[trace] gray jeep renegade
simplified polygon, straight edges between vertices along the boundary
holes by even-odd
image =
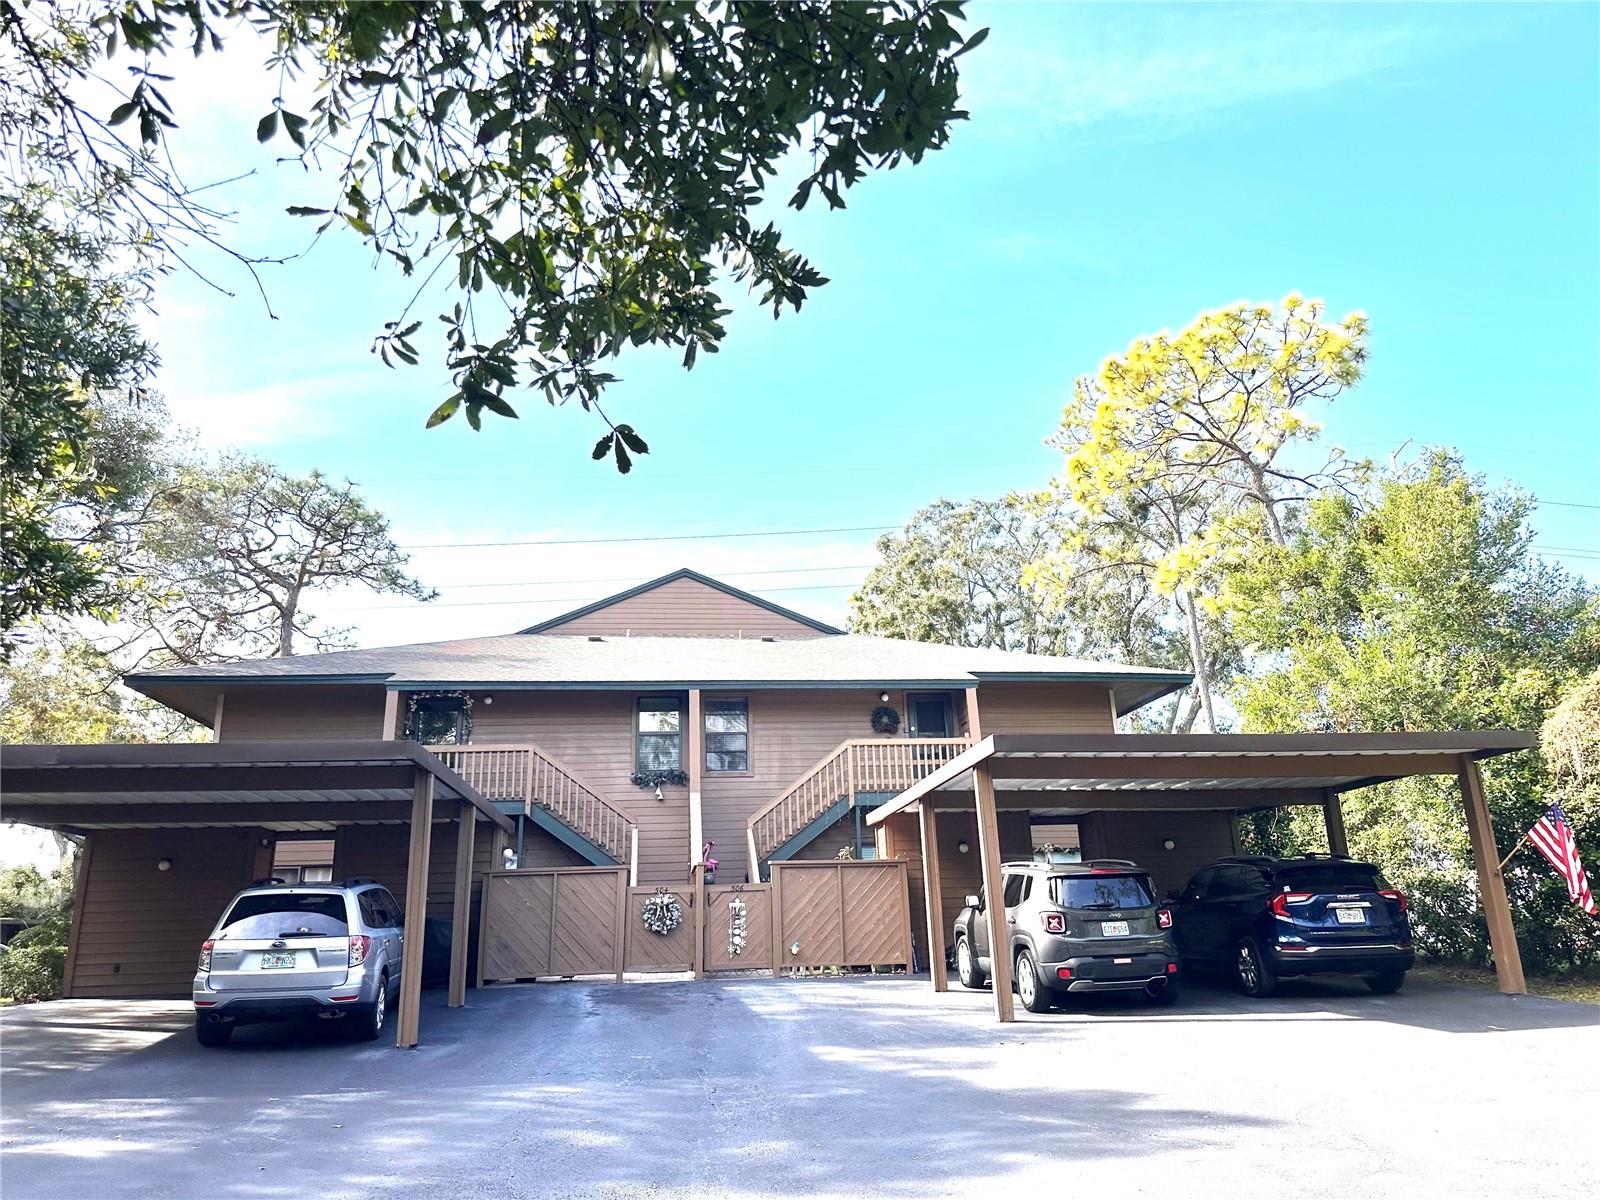
[[[1095,860],[1079,863],[1052,862],[1042,853],[1035,861],[1002,863],[1005,913],[1016,992],[1029,1012],[1045,1012],[1065,993],[1141,991],[1162,1005],[1176,1003],[1180,988],[1180,960],[1172,935],[1172,911],[1158,903],[1149,876],[1135,863],[1124,860]],[[984,988],[993,969],[984,896],[971,894],[954,924],[955,957],[960,982],[969,989]]]

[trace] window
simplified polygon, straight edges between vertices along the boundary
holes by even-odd
[[[1062,907],[1080,909],[1117,909],[1143,907],[1154,902],[1143,875],[1082,875],[1052,878],[1053,899]]]
[[[1353,862],[1328,861],[1297,864],[1285,864],[1279,867],[1276,880],[1285,890],[1315,893],[1334,893],[1383,890],[1391,886],[1371,865]]]
[[[333,877],[331,865],[307,865],[300,869],[301,881],[306,883],[331,882]]]
[[[1007,908],[1015,907],[1021,903],[1024,897],[1027,875],[1005,875],[1004,884],[1004,903]]]
[[[406,739],[426,745],[464,745],[468,740],[469,728],[465,702],[459,697],[434,696],[418,698],[407,720]]]
[[[682,770],[681,737],[681,707],[678,697],[640,697],[637,703],[636,750],[636,770],[640,772]]]
[[[369,927],[378,928],[386,927],[388,923],[379,901],[379,892],[374,889],[359,893],[357,899],[363,923]]]
[[[705,767],[708,772],[744,773],[749,771],[749,727],[748,700],[744,698],[708,698],[704,704]]]
[[[291,894],[253,893],[241,897],[232,908],[219,938],[282,938],[302,936],[334,936],[346,934],[348,928],[345,896],[340,893],[307,893]]]

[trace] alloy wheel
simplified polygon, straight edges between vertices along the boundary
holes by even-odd
[[[374,1030],[381,1033],[386,1020],[387,996],[385,979],[380,978],[375,1004]]]
[[[1247,943],[1238,948],[1237,970],[1240,983],[1245,991],[1252,993],[1257,989],[1260,979],[1260,969],[1252,948]]]
[[[1019,995],[1025,1006],[1031,1008],[1035,998],[1037,982],[1031,960],[1026,954],[1018,959],[1017,976],[1017,983]]]

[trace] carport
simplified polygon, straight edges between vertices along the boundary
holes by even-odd
[[[431,841],[435,822],[453,822],[458,830],[450,911],[452,935],[448,1006],[464,1005],[476,825],[481,819],[508,833],[515,829],[510,819],[433,755],[413,743],[371,740],[157,745],[26,745],[5,748],[3,819],[85,836],[66,969],[67,995],[74,995],[74,972],[84,966],[85,913],[93,896],[108,937],[122,939],[126,957],[137,960],[141,939],[164,960],[189,937],[160,927],[175,905],[192,905],[188,919],[210,922],[233,891],[270,872],[272,834],[402,825],[409,827],[404,893],[406,955],[401,970],[396,1045],[417,1045]],[[148,863],[126,850],[156,836],[192,849],[187,862],[168,852]],[[140,903],[157,885],[166,908],[144,923],[136,919]]]
[[[1213,735],[1103,734],[991,735],[873,812],[866,819],[876,827],[900,813],[918,814],[927,909],[930,968],[935,991],[946,991],[945,931],[940,896],[937,810],[975,809],[982,879],[987,896],[1001,895],[999,810],[1164,811],[1222,810],[1234,813],[1288,805],[1314,805],[1323,810],[1331,852],[1348,853],[1340,803],[1342,793],[1384,782],[1421,775],[1452,775],[1457,777],[1501,992],[1522,995],[1526,988],[1478,765],[1482,759],[1536,747],[1538,737],[1529,731],[1504,731],[1379,734]],[[992,975],[997,1020],[1014,1020],[1010,956],[995,954]],[[1010,945],[1003,904],[986,906],[991,946]]]

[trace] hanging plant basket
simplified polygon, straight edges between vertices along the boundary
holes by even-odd
[[[870,719],[871,727],[876,733],[893,735],[899,731],[901,724],[901,715],[895,708],[889,705],[881,705],[873,709]]]
[[[684,915],[681,903],[676,895],[668,892],[660,892],[645,900],[642,907],[642,923],[647,930],[659,936],[666,936],[678,928],[682,923]]]

